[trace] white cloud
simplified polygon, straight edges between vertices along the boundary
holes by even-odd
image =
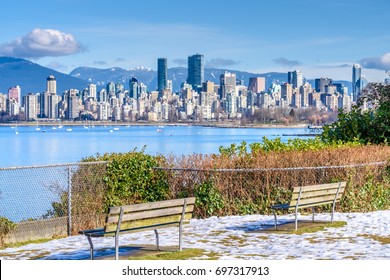
[[[300,62],[296,60],[291,60],[283,57],[279,57],[281,58],[273,59],[272,61],[277,64],[279,64],[286,67],[293,67],[301,65],[301,63]]]
[[[0,54],[8,56],[12,56],[28,58],[40,58],[50,56],[52,57],[69,55],[85,51],[85,47],[81,44],[77,42],[72,34],[65,33],[58,30],[48,29],[39,29],[37,28],[25,35],[14,40],[14,41],[0,45]]]
[[[363,67],[371,69],[385,70],[390,70],[390,53],[386,53],[380,57],[374,57],[366,58],[361,60],[360,63],[362,66]]]

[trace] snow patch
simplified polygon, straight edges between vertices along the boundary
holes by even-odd
[[[213,217],[206,219],[192,219],[190,223],[184,227],[183,243],[185,248],[200,248],[217,254],[222,260],[233,259],[267,259],[271,260],[292,259],[356,259],[367,260],[390,259],[390,244],[382,243],[371,237],[388,237],[390,230],[390,210],[367,213],[335,213],[335,221],[346,221],[347,225],[340,228],[330,228],[320,231],[298,235],[294,234],[277,234],[265,232],[261,230],[273,226],[274,221],[273,216],[263,215],[230,216],[226,217]],[[37,244],[30,244],[15,248],[8,248],[0,251],[0,259],[32,259],[36,257],[43,259],[89,259],[89,245],[86,237],[79,235]],[[155,240],[152,230],[133,234],[121,235],[119,243],[136,245],[147,244],[154,244]],[[94,238],[94,246],[98,256],[115,254],[113,238]],[[176,246],[178,242],[177,228],[168,228],[160,231],[160,245],[165,246]],[[278,216],[279,224],[295,219],[293,214]],[[322,220],[329,221],[330,217],[329,213],[316,214],[316,220]],[[310,216],[299,215],[300,220],[310,220]],[[43,252],[48,252],[44,257],[39,257]],[[120,248],[121,252],[127,248]]]

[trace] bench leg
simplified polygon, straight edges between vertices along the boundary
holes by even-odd
[[[277,217],[276,213],[274,209],[272,209],[272,210],[274,217],[274,228],[276,231],[277,227]]]
[[[296,207],[295,212],[295,230],[297,230],[298,226],[298,207]]]
[[[115,237],[115,260],[119,260],[119,234],[116,234]]]
[[[335,205],[335,201],[332,206],[331,221],[332,224],[333,222],[334,217]]]
[[[179,228],[179,251],[182,251],[182,223],[180,223]]]
[[[160,250],[159,243],[159,235],[157,230],[154,230],[156,238],[156,250],[160,251],[158,250]]]
[[[90,245],[90,260],[93,260],[94,258],[94,250],[92,241],[90,236],[88,235],[86,235],[89,243]]]
[[[314,221],[315,209],[316,208],[312,207],[312,221],[314,224]]]

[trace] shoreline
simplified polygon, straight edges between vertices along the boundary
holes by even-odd
[[[255,124],[241,125],[234,123],[182,123],[148,122],[121,122],[99,121],[84,122],[64,121],[53,121],[31,122],[22,121],[20,122],[4,123],[0,123],[0,127],[13,127],[17,126],[32,127],[37,127],[64,126],[197,126],[204,127],[227,128],[306,128],[310,125],[307,123],[301,123],[288,125],[284,124]]]

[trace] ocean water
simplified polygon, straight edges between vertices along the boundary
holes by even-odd
[[[158,154],[169,155],[167,154],[184,155],[196,153],[209,154],[218,152],[220,146],[229,146],[233,143],[239,144],[243,141],[250,143],[262,141],[263,135],[271,139],[278,137],[285,141],[292,135],[308,133],[305,128],[223,128],[192,126],[166,126],[162,127],[154,126],[106,126],[86,127],[82,126],[62,127],[38,127],[34,126],[0,127],[0,217],[5,217],[16,222],[28,219],[40,219],[52,209],[52,203],[61,201],[61,194],[68,191],[68,167],[61,166],[46,168],[41,165],[47,165],[79,162],[83,158],[93,155],[116,152],[128,152],[134,149],[140,150],[146,145],[145,152],[154,155]],[[6,168],[8,167],[27,167],[22,169]]]
[[[68,126],[58,127],[18,126],[16,127],[0,127],[0,146],[1,152],[0,167],[27,166],[52,164],[71,163],[77,162],[84,158],[92,155],[116,152],[126,152],[146,146],[146,153],[154,155],[158,154],[169,155],[167,154],[186,155],[196,153],[218,153],[219,146],[228,146],[233,143],[239,144],[244,140],[248,143],[261,142],[263,135],[271,139],[278,137],[285,141],[289,138],[294,138],[298,134],[308,133],[307,128],[225,128],[194,126],[95,126]]]

